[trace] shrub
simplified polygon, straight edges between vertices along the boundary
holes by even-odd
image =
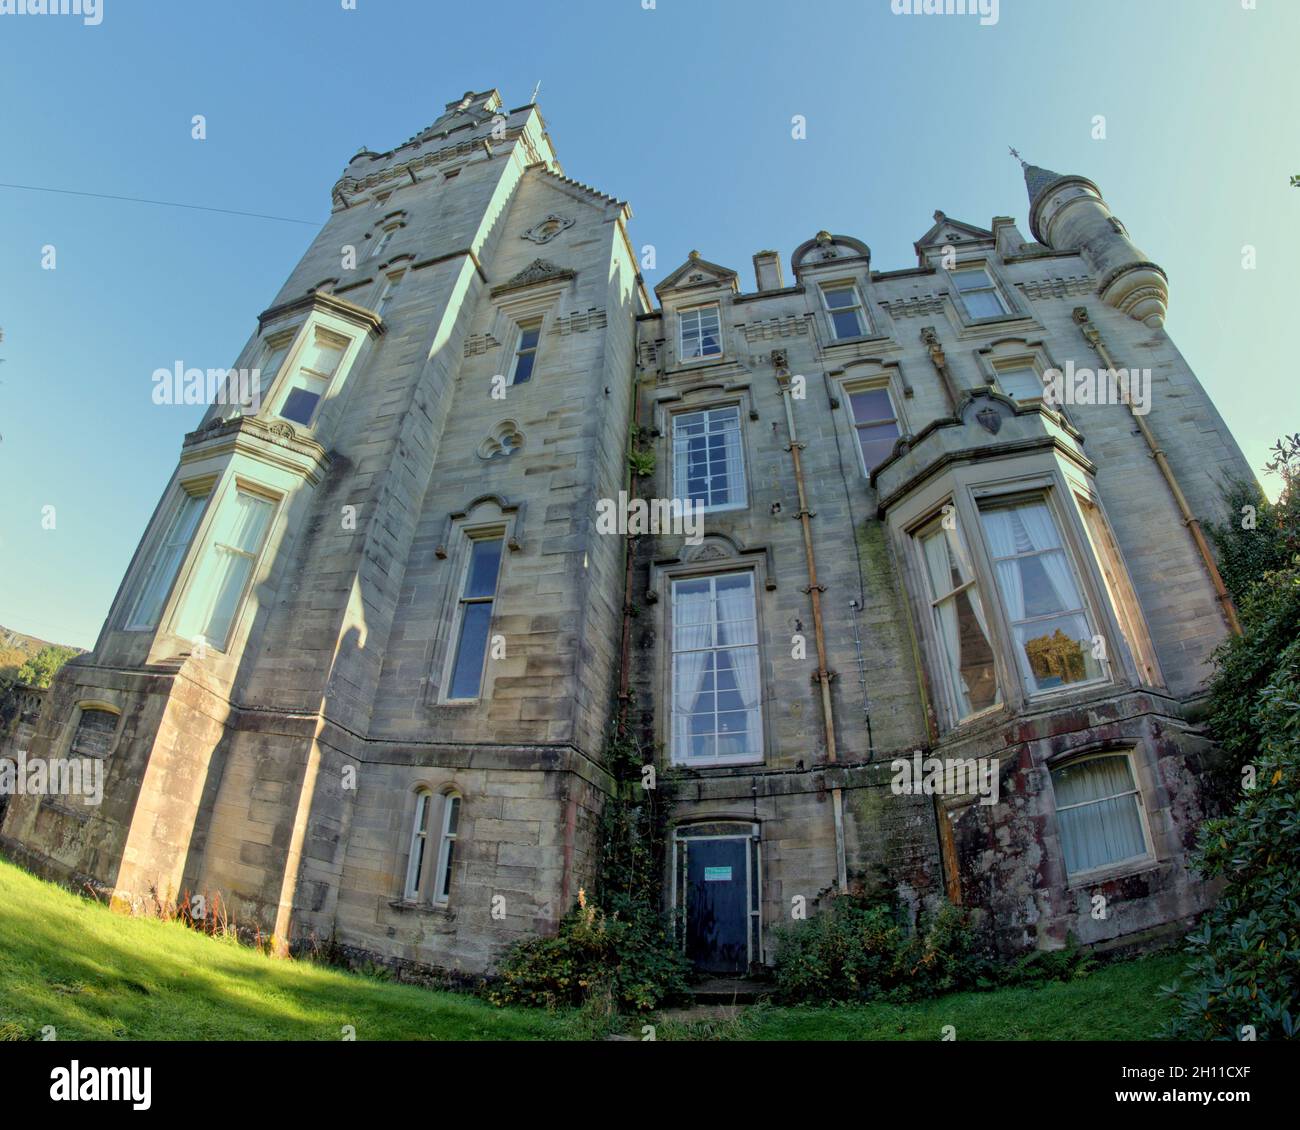
[[[585,892],[579,891],[579,904],[562,919],[556,936],[525,939],[515,944],[500,964],[498,979],[486,992],[491,1003],[553,1007],[564,1004],[605,1010],[610,1016],[616,1011],[644,1012],[688,994],[686,959],[671,945],[657,919],[640,914],[625,919],[588,903]]]
[[[775,969],[777,995],[786,1002],[860,1001],[881,998],[904,1001],[969,987],[988,977],[992,965],[979,946],[966,912],[945,902],[936,913],[924,916],[915,931],[910,928],[901,909],[892,900],[846,893],[833,899],[828,909],[801,923],[778,930]]]
[[[1204,876],[1223,880],[1222,897],[1185,941],[1189,962],[1180,981],[1164,989],[1179,1009],[1166,1034],[1187,1039],[1235,1039],[1250,1025],[1256,1038],[1294,1038],[1300,1028],[1300,556],[1300,482],[1300,433],[1279,440],[1267,469],[1281,474],[1284,484],[1277,503],[1261,513],[1267,520],[1229,535],[1240,544],[1232,560],[1234,592],[1240,592],[1241,635],[1226,642],[1216,653],[1217,668],[1211,683],[1209,724],[1212,735],[1229,754],[1233,808],[1202,827],[1193,864]],[[1282,551],[1288,563],[1284,568],[1270,567]]]
[[[1206,877],[1223,877],[1226,882],[1220,900],[1185,941],[1190,960],[1182,978],[1164,991],[1175,999],[1179,1009],[1166,1034],[1183,1039],[1240,1039],[1244,1025],[1252,1026],[1257,1039],[1295,1038],[1300,1027],[1300,639],[1282,652],[1275,677],[1257,697],[1250,719],[1258,742],[1258,754],[1251,763],[1255,780],[1229,815],[1205,823],[1193,863]],[[1290,582],[1300,588],[1299,571]]]

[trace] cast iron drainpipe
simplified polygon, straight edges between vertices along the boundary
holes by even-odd
[[[1219,601],[1224,618],[1233,634],[1240,635],[1241,629],[1232,599],[1220,574],[1199,522],[1192,512],[1162,449],[1142,416],[1135,412],[1126,382],[1121,393],[1133,419],[1173,496],[1182,518],[1198,549]],[[1109,370],[1117,373],[1118,369],[1096,326],[1091,323],[1086,307],[1080,306],[1074,309],[1073,318],[1085,338],[1098,354]]]
[[[804,445],[798,439],[793,415],[789,371],[782,363],[776,366],[776,376],[782,395],[787,422],[789,444],[787,448],[792,456],[809,581],[808,590],[811,598],[818,663],[816,678],[820,685],[827,749],[827,763],[837,762],[837,748],[830,690],[831,675],[827,668],[821,605],[821,586],[818,581],[806,496],[800,453]],[[834,785],[832,793],[836,846],[837,881],[840,893],[847,891],[846,854],[844,833],[842,788]]]

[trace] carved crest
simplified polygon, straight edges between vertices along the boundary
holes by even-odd
[[[985,406],[975,413],[975,420],[991,434],[995,435],[999,432],[1002,421],[1002,415],[994,408],[990,406]]]
[[[544,244],[550,241],[575,224],[575,220],[555,214],[550,214],[541,221],[534,225],[522,234],[521,238],[527,239],[538,244]]]

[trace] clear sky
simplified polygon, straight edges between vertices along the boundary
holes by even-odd
[[[651,287],[694,249],[752,280],[751,255],[762,247],[790,251],[821,228],[864,238],[879,270],[915,265],[912,242],[930,227],[934,210],[987,227],[992,215],[1013,215],[1028,236],[1022,173],[1006,151],[1013,144],[1033,163],[1094,178],[1138,245],[1171,275],[1168,326],[1257,470],[1281,431],[1300,431],[1300,394],[1294,356],[1300,193],[1287,180],[1300,170],[1299,0],[1108,0],[1001,0],[995,25],[971,16],[894,15],[890,0],[655,0],[498,0],[486,5],[410,0],[280,0],[103,0],[102,23],[87,27],[78,16],[0,15],[0,182],[158,199],[310,221],[310,225],[0,187],[0,624],[59,642],[90,646],[200,407],[153,405],[151,373],[163,366],[228,367],[328,212],[330,188],[361,144],[383,152],[417,133],[463,92],[498,87],[508,107],[525,104],[540,80],[539,101],[567,173],[633,204],[633,243],[658,249]],[[191,138],[193,115],[206,115],[207,140]],[[791,137],[792,116],[805,116],[807,138]],[[1256,269],[1243,269],[1243,246],[1256,247]],[[55,270],[41,268],[44,246],[56,248]],[[1094,138],[1094,116],[1105,115],[1105,139]],[[44,506],[54,506],[55,528],[42,528]]]

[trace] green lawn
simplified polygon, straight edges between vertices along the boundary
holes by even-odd
[[[580,1012],[494,1008],[471,996],[389,983],[306,962],[275,959],[231,942],[206,937],[175,923],[123,916],[38,879],[0,859],[0,1038],[40,1038],[43,1027],[53,1025],[58,1039],[253,1040],[337,1040],[351,1024],[357,1039],[548,1040],[589,1038],[597,1028]],[[1174,977],[1179,960],[1163,955],[1107,967],[1073,983],[955,995],[916,1004],[804,1008],[756,1006],[734,1020],[685,1024],[666,1020],[657,1025],[657,1039],[813,1040],[938,1040],[944,1025],[954,1025],[957,1039],[1145,1039],[1153,1035],[1170,1010],[1154,990]],[[642,1021],[627,1022],[627,1031],[637,1037]]]
[[[955,1039],[996,1041],[1015,1040],[1152,1040],[1172,1011],[1172,1004],[1158,997],[1157,988],[1175,979],[1183,961],[1178,956],[1166,953],[1106,966],[1070,982],[984,992],[957,993],[926,1001],[899,1005],[883,1004],[823,1007],[772,1007],[761,1005],[742,1013],[738,1020],[701,1025],[666,1025],[656,1034],[659,1039],[838,1040],[940,1040],[945,1026],[952,1025]]]

